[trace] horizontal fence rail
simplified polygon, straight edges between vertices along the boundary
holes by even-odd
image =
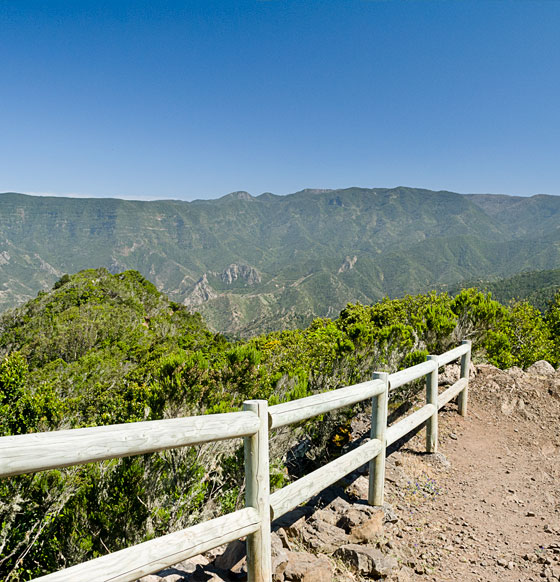
[[[419,379],[436,370],[438,367],[434,360],[430,360],[422,363],[389,375],[389,388],[391,391],[415,380]]]
[[[360,402],[368,398],[376,397],[385,390],[385,384],[380,380],[374,380],[322,393],[276,405],[269,408],[270,428],[273,429],[311,418],[334,410]]]
[[[400,439],[432,417],[437,410],[433,404],[427,404],[421,408],[387,429],[387,436],[386,445],[388,446]]]
[[[270,523],[363,465],[369,462],[369,484],[368,503],[382,506],[386,448],[422,425],[426,424],[426,450],[436,453],[438,441],[438,410],[456,397],[460,415],[467,416],[468,386],[471,344],[465,340],[460,346],[440,355],[428,356],[427,361],[392,374],[379,372],[369,381],[269,407],[265,400],[247,401],[239,412],[12,436],[0,437],[0,477],[4,477],[133,455],[145,454],[173,448],[243,437],[245,454],[246,508],[36,579],[42,582],[72,582],[78,580],[130,582],[247,535],[247,565],[249,582],[272,582]],[[270,495],[269,486],[269,431],[355,404],[368,399],[372,402],[371,431],[369,441]],[[425,376],[426,380],[426,404],[391,426],[387,426],[388,392]],[[460,379],[442,393],[438,393],[439,368],[460,358]]]
[[[271,494],[270,502],[272,518],[276,519],[312,497],[377,456],[385,448],[381,440],[373,440],[361,446],[288,485]]]
[[[464,377],[461,378],[448,389],[438,396],[438,409],[440,409],[446,404],[456,397],[467,387],[468,383],[468,379]]]
[[[261,520],[258,512],[251,507],[240,510],[196,525],[107,555],[36,579],[42,582],[76,582],[89,580],[96,581],[126,582],[136,580],[145,575],[158,571],[221,545],[253,533],[259,529]]]
[[[67,430],[11,436],[0,438],[0,477],[7,477],[29,472],[34,472],[120,457],[150,453],[172,448],[252,435],[256,433],[260,425],[259,419],[253,412],[233,412],[221,414],[190,417]]]
[[[444,354],[437,356],[438,367],[440,367],[452,362],[453,361],[464,355],[470,354],[471,347],[471,343],[463,343],[456,348],[444,353]]]

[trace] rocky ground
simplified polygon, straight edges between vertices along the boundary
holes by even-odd
[[[367,477],[359,473],[274,523],[273,550],[276,582],[319,582],[331,580],[342,582],[382,579],[401,582],[432,581],[443,582],[460,580],[494,582],[560,581],[560,374],[545,362],[539,362],[525,372],[515,367],[505,372],[486,364],[472,368],[468,417],[459,417],[454,404],[447,405],[439,414],[440,431],[439,452],[433,455],[425,455],[424,430],[393,448],[387,459],[386,486],[386,505],[383,510],[368,507],[365,501],[367,494]],[[229,581],[245,579],[243,542],[236,543],[141,580],[145,582]],[[451,365],[441,377],[443,384],[452,382],[459,371]],[[354,432],[357,440],[363,431],[364,423],[357,418]]]

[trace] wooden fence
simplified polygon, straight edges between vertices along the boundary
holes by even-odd
[[[459,412],[463,417],[467,414],[468,381],[471,346],[466,340],[460,346],[439,356],[428,356],[426,362],[392,374],[378,372],[370,381],[269,407],[264,400],[247,401],[239,412],[12,436],[0,438],[0,478],[85,463],[240,437],[244,437],[246,490],[245,508],[199,524],[36,579],[45,582],[109,581],[114,582],[132,581],[229,542],[247,536],[247,561],[249,582],[271,582],[271,522],[369,461],[369,504],[382,506],[386,447],[425,422],[427,452],[436,452],[438,440],[438,410],[457,396]],[[269,490],[269,431],[372,398],[371,440],[307,475],[271,494]],[[426,405],[387,428],[387,407],[389,391],[426,376]],[[460,358],[461,370],[459,381],[438,395],[438,368]]]

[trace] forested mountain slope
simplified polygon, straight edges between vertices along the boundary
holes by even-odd
[[[556,295],[560,290],[560,269],[553,270],[525,271],[511,277],[499,280],[472,280],[449,288],[450,294],[456,294],[462,288],[476,287],[482,290],[491,292],[493,298],[504,304],[512,300],[527,301],[542,312],[546,311]]]
[[[408,188],[382,189],[351,188],[343,190],[307,190],[286,196],[264,194],[255,198],[242,191],[214,200],[188,202],[172,201],[142,202],[111,199],[74,199],[35,197],[10,193],[0,194],[0,308],[7,308],[31,298],[41,289],[47,289],[63,274],[94,267],[104,267],[115,273],[130,268],[138,270],[175,301],[202,312],[212,329],[243,334],[308,324],[316,316],[334,316],[349,301],[369,303],[386,295],[393,296],[466,280],[505,277],[527,269],[560,268],[560,197],[538,195],[531,198],[483,195],[465,195]]]

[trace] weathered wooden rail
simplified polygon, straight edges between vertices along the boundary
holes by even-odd
[[[91,462],[240,437],[244,437],[246,491],[245,508],[199,524],[36,579],[45,582],[75,582],[80,581],[129,582],[246,535],[249,582],[271,582],[270,523],[364,464],[369,463],[369,504],[382,506],[386,447],[421,425],[426,424],[426,446],[428,453],[438,450],[438,410],[454,398],[458,398],[459,413],[464,416],[467,412],[469,367],[471,350],[470,341],[464,341],[459,347],[437,356],[429,356],[426,362],[392,374],[378,372],[370,381],[270,407],[262,400],[246,401],[241,412],[11,436],[0,438],[0,478]],[[272,494],[269,490],[269,431],[366,400],[372,399],[371,440],[357,448]],[[389,391],[426,376],[426,405],[387,428],[387,407]],[[461,364],[460,380],[438,395],[438,368],[460,358]]]

